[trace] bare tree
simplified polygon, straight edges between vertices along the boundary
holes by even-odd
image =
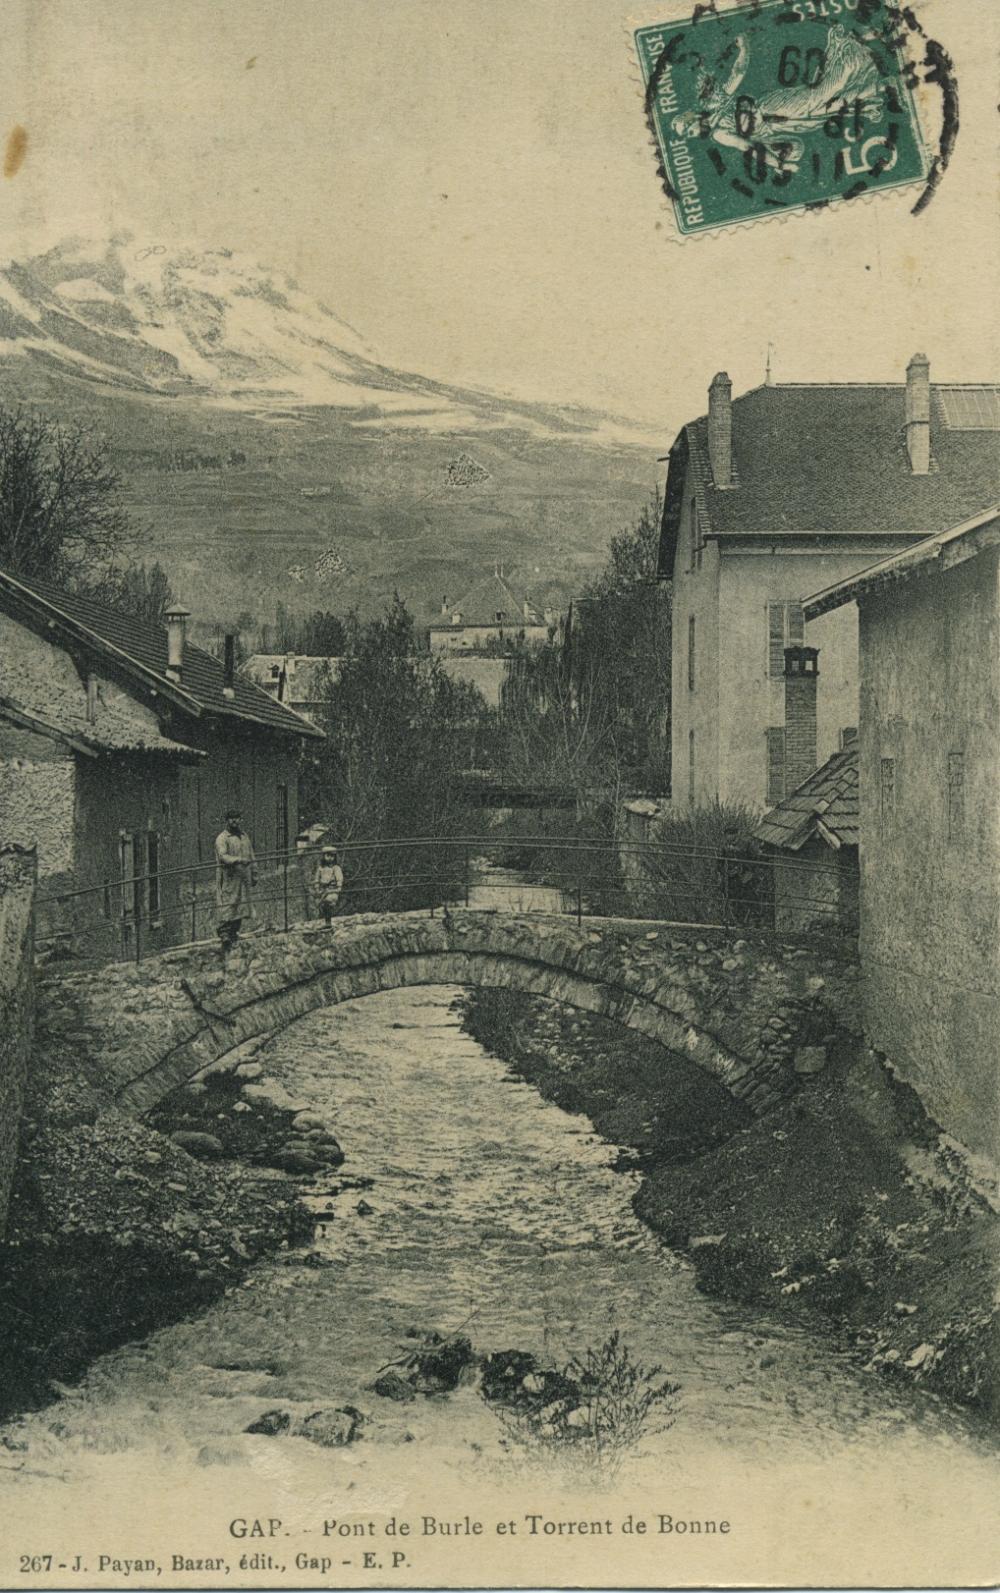
[[[121,481],[110,460],[106,442],[82,426],[59,426],[47,418],[20,407],[15,409],[0,408],[0,562],[14,574],[97,588],[113,580],[122,557],[135,540],[123,502]]]

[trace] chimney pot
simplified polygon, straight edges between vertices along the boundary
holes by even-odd
[[[928,474],[930,467],[930,366],[927,354],[917,353],[911,359],[907,367],[906,380],[906,443],[912,474]]]
[[[449,608],[447,595],[446,594],[442,596],[441,611],[441,615],[443,618],[448,616]]]
[[[718,489],[729,489],[732,485],[732,384],[727,372],[719,372],[713,379],[709,389],[708,404],[708,447],[714,485]]]
[[[785,781],[786,795],[798,788],[817,768],[817,704],[818,648],[796,645],[784,649],[785,709]]]
[[[167,676],[177,681],[182,679],[187,622],[190,617],[190,611],[181,605],[175,603],[165,613],[167,632]]]

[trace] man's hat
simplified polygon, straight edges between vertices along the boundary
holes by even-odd
[[[238,807],[229,807],[225,813],[225,820],[228,822],[232,820],[241,818],[242,814],[242,810]]]

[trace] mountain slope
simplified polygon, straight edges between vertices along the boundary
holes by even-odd
[[[176,250],[119,237],[108,243],[71,242],[0,269],[0,357],[5,396],[42,406],[57,418],[85,419],[109,435],[137,517],[149,527],[148,542],[184,595],[230,621],[242,607],[270,612],[279,600],[290,606],[375,607],[397,586],[421,614],[436,610],[445,591],[454,599],[501,555],[525,584],[565,598],[602,559],[608,536],[633,517],[654,477],[653,439],[616,416],[513,400],[391,369],[379,363],[358,333],[289,280],[221,249]]]

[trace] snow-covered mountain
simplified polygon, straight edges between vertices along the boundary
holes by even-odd
[[[390,369],[382,364],[358,333],[290,279],[225,249],[178,249],[122,235],[102,244],[72,239],[36,256],[0,267],[0,357],[18,354],[102,384],[158,394],[196,396],[215,405],[260,412],[276,406],[320,406],[358,412],[357,422],[433,431],[475,431],[511,426],[543,435],[585,435],[592,441],[640,446],[649,439],[626,421],[585,411],[519,402]]]
[[[57,421],[89,425],[108,440],[135,524],[142,529],[144,557],[162,561],[176,590],[204,617],[234,619],[242,609],[269,616],[277,604],[375,610],[398,588],[422,618],[439,611],[443,593],[460,596],[502,557],[522,585],[563,603],[604,563],[609,536],[633,521],[656,476],[656,438],[626,420],[582,409],[516,400],[388,368],[352,328],[286,278],[223,249],[178,249],[121,235],[106,243],[70,242],[0,267],[0,402],[36,407]]]

